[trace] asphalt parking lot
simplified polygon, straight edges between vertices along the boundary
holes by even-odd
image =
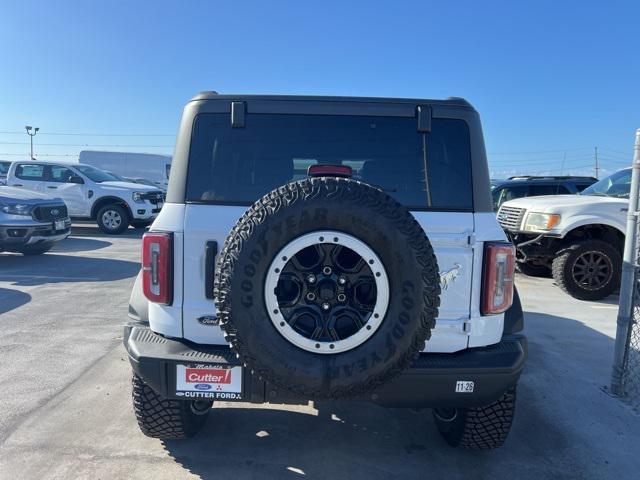
[[[82,227],[42,258],[0,253],[0,425],[0,478],[235,478],[428,478],[636,478],[640,467],[640,413],[605,392],[610,373],[618,298],[596,303],[580,302],[561,293],[549,279],[517,277],[525,311],[531,353],[518,390],[519,400],[514,427],[505,447],[491,452],[474,452],[452,449],[441,440],[428,412],[386,409],[367,404],[343,402],[302,407],[217,404],[204,431],[190,441],[162,442],[141,435],[131,409],[129,384],[130,370],[121,341],[129,293],[139,266],[139,231],[116,237],[101,236],[94,227]]]

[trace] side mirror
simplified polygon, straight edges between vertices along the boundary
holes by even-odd
[[[85,183],[83,179],[79,176],[75,175],[73,176],[72,176],[68,179],[67,183],[78,184],[83,184]]]

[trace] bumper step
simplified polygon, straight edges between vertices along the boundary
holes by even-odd
[[[509,388],[515,385],[522,371],[527,354],[527,339],[520,334],[502,338],[500,343],[486,347],[469,349],[451,354],[439,353],[423,353],[399,377],[359,400],[370,401],[384,406],[421,408],[432,407],[470,407],[486,405],[496,400]],[[176,364],[201,365],[237,366],[242,364],[228,346],[205,346],[163,337],[150,330],[148,326],[137,324],[125,325],[124,344],[134,371],[154,390],[167,398],[176,398]],[[243,401],[255,403],[282,403],[301,404],[313,399],[296,398],[267,384],[246,370],[243,376]],[[463,391],[459,388],[462,383],[467,386]]]

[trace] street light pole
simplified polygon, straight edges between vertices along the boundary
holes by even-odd
[[[33,153],[33,138],[37,133],[40,129],[37,127],[33,128],[30,126],[25,126],[27,133],[30,137],[30,140],[31,160],[35,160]]]

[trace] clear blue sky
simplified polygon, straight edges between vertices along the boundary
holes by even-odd
[[[491,168],[495,176],[520,173],[592,173],[593,146],[599,146],[604,170],[612,171],[630,163],[634,132],[640,125],[640,65],[638,25],[640,18],[640,2],[509,1],[319,2],[234,1],[130,2],[125,0],[96,2],[40,1],[4,2],[0,19],[0,148],[0,158],[16,159],[28,156],[28,138],[24,132],[24,124],[39,126],[42,132],[35,138],[36,154],[75,155],[83,148],[171,153],[180,113],[185,102],[197,92],[211,89],[226,93],[270,93],[424,97],[464,96],[472,102],[482,115]],[[128,136],[93,136],[84,134],[124,134]],[[79,133],[84,135],[57,135],[53,133]]]

